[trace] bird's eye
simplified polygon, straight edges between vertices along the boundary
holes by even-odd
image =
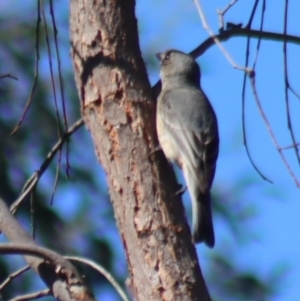
[[[167,53],[164,59],[165,61],[169,60],[170,56],[170,55],[171,54]]]

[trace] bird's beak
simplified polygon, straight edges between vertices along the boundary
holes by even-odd
[[[163,53],[157,53],[155,54],[159,61],[161,61],[162,57],[161,58],[162,54]]]

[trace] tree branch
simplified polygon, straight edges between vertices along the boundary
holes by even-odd
[[[118,293],[123,301],[129,301],[125,293],[121,287],[110,273],[101,266],[95,262],[91,260],[85,258],[70,256],[64,256],[64,258],[69,260],[79,262],[87,265],[103,275],[111,284],[115,289]]]
[[[3,200],[0,199],[0,230],[12,243],[4,245],[5,244],[0,245],[0,250],[17,254],[23,253],[26,254],[24,257],[26,261],[30,266],[40,277],[57,298],[62,301],[81,301],[80,296],[86,296],[86,300],[95,301],[88,289],[83,283],[82,278],[73,265],[64,259],[63,257],[56,253],[47,249],[37,246],[32,238],[19,224],[7,207]],[[45,262],[45,257],[50,263]]]
[[[6,285],[7,285],[14,279],[20,275],[24,273],[31,268],[28,265],[20,269],[15,272],[10,274],[2,283],[1,285],[0,283],[0,293],[3,290]]]
[[[251,77],[250,80],[251,85],[254,97],[260,113],[268,131],[273,142],[276,148],[277,149],[282,160],[287,169],[295,183],[298,188],[300,188],[300,183],[293,171],[284,154],[283,153],[282,149],[279,144],[271,127],[266,115],[265,114],[258,96],[255,83],[255,77]]]
[[[37,12],[36,29],[35,36],[36,40],[35,47],[35,66],[34,77],[31,89],[30,94],[26,102],[25,107],[21,116],[17,124],[12,131],[11,134],[12,135],[18,130],[21,125],[30,106],[32,102],[35,91],[37,86],[39,74],[39,58],[40,60],[39,53],[39,48],[40,28],[41,17],[40,12],[40,1],[38,0],[37,3]]]
[[[10,78],[16,80],[17,80],[19,79],[15,76],[9,73],[5,74],[0,75],[0,79],[6,78]]]
[[[10,211],[14,214],[15,214],[18,208],[23,201],[33,190],[36,186],[39,180],[43,174],[45,172],[52,161],[57,152],[63,147],[63,145],[68,138],[81,127],[84,123],[82,119],[80,119],[71,126],[68,130],[69,131],[63,134],[63,135],[52,148],[38,170],[27,180],[22,190],[21,194],[18,198],[10,207]]]
[[[247,73],[248,74],[250,74],[252,70],[246,67],[239,66],[233,59],[229,53],[218,38],[214,33],[208,24],[204,13],[200,3],[200,0],[194,0],[195,5],[200,17],[202,24],[203,28],[207,31],[211,38],[214,42],[216,44],[227,59],[230,64],[231,64],[233,68],[241,70]]]
[[[15,298],[8,300],[11,301],[22,301],[33,300],[41,298],[52,295],[50,289],[46,289],[44,290],[27,294],[15,297]]]
[[[280,33],[271,32],[267,31],[251,29],[246,27],[244,28],[234,27],[230,29],[225,30],[214,36],[220,41],[226,41],[232,38],[237,37],[246,37],[267,40],[282,42],[286,40],[288,43],[295,44],[300,44],[300,37],[292,35]],[[190,53],[195,59],[200,56],[210,48],[214,45],[214,41],[212,37],[209,37]]]

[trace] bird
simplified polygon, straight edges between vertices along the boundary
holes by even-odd
[[[214,177],[219,150],[219,141],[218,124],[215,112],[212,106],[201,87],[200,80],[201,75],[199,66],[192,56],[178,50],[171,49],[156,55],[160,62],[161,91],[157,98],[156,127],[157,133],[160,146],[169,162],[177,164],[183,173],[192,203],[192,239],[194,243],[204,242],[207,246],[212,248],[215,243],[215,239],[213,226],[210,191]]]

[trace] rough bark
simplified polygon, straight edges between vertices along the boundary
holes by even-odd
[[[106,172],[115,215],[126,253],[130,278],[128,285],[136,300],[173,300],[210,300],[200,271],[194,246],[192,245],[189,229],[185,220],[183,207],[179,196],[175,195],[177,186],[174,173],[161,152],[150,153],[158,145],[155,128],[155,108],[144,64],[141,58],[138,41],[137,22],[134,14],[135,2],[131,0],[97,0],[93,1],[71,0],[71,50],[74,66],[76,83],[81,102],[82,114],[86,125],[92,136],[98,158]]]

